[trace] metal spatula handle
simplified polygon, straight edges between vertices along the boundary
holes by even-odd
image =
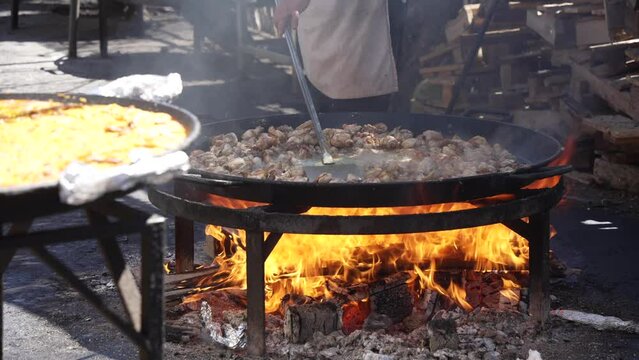
[[[322,155],[322,163],[326,165],[334,164],[334,160],[328,151],[326,140],[323,134],[321,125],[311,94],[298,53],[295,43],[294,43],[290,27],[288,27],[285,32],[284,36],[286,40],[290,53],[293,65],[306,105],[312,121],[313,126],[317,136]],[[280,0],[276,0],[276,5],[279,5]]]

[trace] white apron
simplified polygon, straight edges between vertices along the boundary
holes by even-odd
[[[299,41],[307,77],[315,87],[327,96],[334,99],[355,99],[389,94],[398,91],[397,73],[391,43],[388,4],[387,0],[311,0],[306,10],[301,14],[298,29]]]

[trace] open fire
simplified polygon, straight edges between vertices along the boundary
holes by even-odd
[[[290,305],[331,303],[341,305],[342,329],[346,334],[361,326],[370,314],[374,313],[374,295],[380,284],[387,289],[402,289],[391,301],[408,308],[401,313],[406,317],[413,308],[426,307],[430,298],[449,309],[456,307],[469,311],[479,307],[495,309],[521,309],[520,300],[525,300],[523,289],[528,287],[529,251],[528,240],[501,223],[484,226],[423,233],[379,235],[319,235],[283,234],[265,261],[265,307],[267,312],[284,315]],[[217,255],[213,264],[215,271],[212,275],[199,278],[195,292],[182,300],[185,304],[198,303],[205,298],[208,291],[225,290],[237,294],[247,287],[246,231],[208,224],[205,234],[214,242]],[[313,207],[299,216],[355,217],[450,213],[486,207],[515,200],[513,195],[504,194],[475,201],[404,207],[350,208]],[[212,205],[232,209],[244,209],[268,205],[208,194],[208,202]],[[525,189],[532,190],[556,187],[561,178],[557,176],[536,181]],[[569,160],[572,142],[568,141],[567,150],[561,158],[554,161],[551,166],[565,165]]]
[[[501,279],[497,291],[512,304],[518,304],[520,298],[518,279],[525,276],[528,262],[528,241],[500,223],[476,228],[414,234],[372,235],[307,235],[285,234],[268,258],[265,264],[266,284],[266,308],[269,313],[281,310],[281,300],[287,296],[296,295],[321,301],[329,299],[334,295],[327,287],[327,281],[353,285],[370,283],[399,272],[407,272],[410,276],[406,281],[418,298],[425,290],[435,291],[447,297],[467,311],[483,303],[478,293],[471,297],[472,277],[482,273],[492,273]],[[246,269],[245,234],[244,230],[232,230],[209,224],[206,229],[207,235],[215,239],[219,253],[214,264],[220,268],[216,275],[202,280],[198,285],[201,290],[246,287]],[[390,215],[446,212],[476,208],[481,205],[469,203],[453,203],[412,207],[353,209],[341,208],[312,208],[304,214],[311,215],[354,216],[371,215]],[[210,195],[210,201],[215,205],[236,208],[256,207],[260,204],[241,201]],[[435,276],[440,273],[463,270],[463,276]],[[197,301],[200,296],[195,295],[186,298],[185,302]]]
[[[211,265],[186,274],[174,274],[175,289],[167,293],[168,302],[182,301],[170,311],[174,316],[198,310],[203,331],[215,342],[235,349],[245,347],[250,354],[265,354],[267,329],[271,348],[279,348],[281,340],[289,344],[308,344],[318,332],[326,335],[335,332],[347,337],[359,330],[389,329],[394,333],[410,334],[428,327],[429,339],[442,329],[444,335],[456,332],[437,327],[451,325],[445,314],[476,314],[484,308],[504,314],[530,314],[534,324],[543,324],[547,317],[549,305],[547,288],[549,269],[549,210],[559,202],[564,190],[560,175],[566,171],[572,145],[569,140],[566,152],[546,169],[535,169],[537,181],[518,191],[504,189],[503,194],[475,200],[414,206],[357,208],[322,206],[297,208],[281,199],[271,204],[239,200],[217,195],[205,178],[186,189],[182,183],[177,189],[178,197],[159,192],[150,194],[150,199],[210,225],[206,227],[207,239],[214,245],[215,259]],[[430,352],[439,347],[431,342]]]

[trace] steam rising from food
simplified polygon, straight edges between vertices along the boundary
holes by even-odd
[[[321,183],[358,182],[372,183],[396,181],[430,181],[500,172],[505,173],[515,171],[518,167],[515,156],[497,144],[489,144],[485,138],[478,136],[465,140],[457,136],[446,138],[439,132],[428,130],[416,135],[412,131],[398,127],[391,130],[383,123],[362,125],[350,124],[343,125],[341,129],[331,128],[324,129],[324,135],[331,147],[329,151],[335,158],[357,163],[365,172],[362,177],[351,174],[344,178],[336,178],[330,171],[330,166],[326,166],[327,172],[314,180]],[[266,129],[262,127],[247,130],[239,137],[234,133],[218,135],[211,139],[211,147],[209,151],[196,150],[191,155],[192,166],[198,169],[220,174],[239,176],[257,179],[302,182],[310,181],[304,169],[307,165],[320,162],[321,157],[317,140],[310,120],[295,128],[285,125]]]

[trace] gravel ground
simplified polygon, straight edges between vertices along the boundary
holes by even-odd
[[[191,27],[178,17],[166,12],[154,12],[144,36],[129,36],[131,24],[113,21],[110,48],[111,58],[97,58],[97,20],[89,18],[81,22],[80,60],[66,60],[66,17],[52,13],[55,2],[23,2],[22,29],[11,33],[0,32],[0,92],[29,92],[90,91],[107,80],[134,73],[166,74],[174,71],[182,73],[185,84],[184,95],[176,102],[202,116],[203,123],[224,119],[288,112],[300,107],[298,96],[291,94],[291,80],[283,69],[269,64],[253,63],[247,77],[239,78],[233,57],[223,51],[210,49],[201,55],[191,53]],[[553,213],[553,222],[560,233],[551,246],[569,266],[582,269],[581,275],[568,278],[553,284],[552,291],[557,298],[554,307],[569,308],[639,320],[639,271],[634,263],[639,250],[635,234],[639,231],[634,197],[621,193],[574,185],[567,202]],[[6,359],[133,359],[137,357],[136,349],[59,278],[26,251],[19,251],[5,274],[4,333],[3,351]],[[639,336],[598,331],[553,319],[548,329],[524,346],[540,351],[545,359],[639,359]],[[119,301],[94,240],[53,246],[51,250],[65,262],[113,307],[118,309]],[[166,358],[173,359],[241,358],[243,354],[224,351],[204,342],[197,341],[187,344],[166,343]],[[139,240],[135,237],[122,237],[117,240],[133,270],[139,268]],[[44,219],[36,223],[37,228],[84,222],[83,214],[77,212]],[[611,221],[620,227],[616,232],[584,227],[580,221],[590,219]],[[152,210],[143,193],[137,193],[125,201]],[[0,6],[0,28],[8,28],[9,6],[3,2]],[[198,248],[201,248],[203,230],[198,226]],[[169,240],[168,256],[174,251]],[[168,238],[172,240],[172,222]]]

